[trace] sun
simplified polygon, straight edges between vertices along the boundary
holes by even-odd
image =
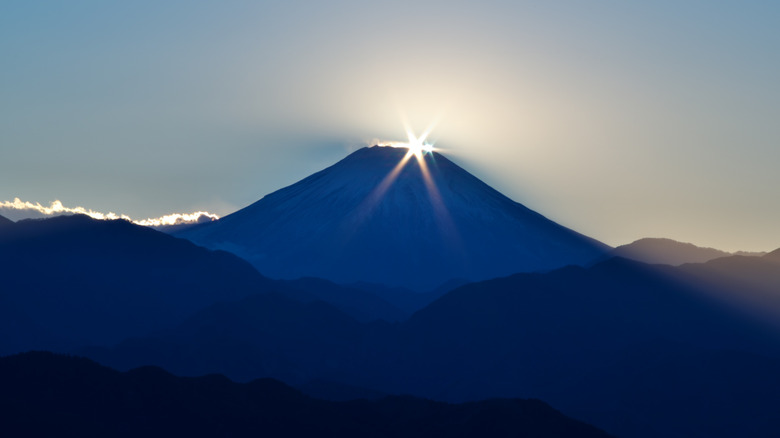
[[[418,138],[414,136],[411,132],[408,132],[409,141],[404,145],[409,148],[410,153],[418,159],[422,158],[424,154],[428,153],[432,153],[434,149],[432,145],[426,142],[424,137]]]
[[[411,129],[407,129],[408,142],[399,144],[399,146],[409,148],[409,155],[414,155],[419,160],[423,159],[424,154],[432,154],[434,150],[434,146],[426,142],[426,139],[430,133],[430,129],[426,130],[420,137],[415,136]]]
[[[394,141],[377,143],[377,145],[408,149],[408,151],[402,162],[401,166],[405,165],[408,160],[413,156],[417,159],[418,162],[422,162],[425,155],[433,155],[433,152],[436,151],[433,144],[428,142],[427,139],[438,122],[435,122],[428,126],[424,132],[418,137],[413,131],[406,120],[404,120],[404,127],[408,138],[407,142]]]
[[[415,157],[420,174],[432,206],[437,226],[444,230],[448,230],[448,238],[460,241],[454,223],[435,180],[435,175],[431,171],[430,166],[436,167],[436,156],[432,153],[437,150],[434,146],[426,141],[435,124],[431,126],[418,137],[413,132],[407,125],[406,130],[409,142],[393,142],[377,144],[379,146],[384,146],[408,149],[403,157],[370,193],[361,204],[357,211],[363,212],[361,221],[368,217],[399,176],[404,168]]]

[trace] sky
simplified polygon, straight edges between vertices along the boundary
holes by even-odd
[[[0,5],[0,201],[52,202],[143,218],[201,210],[225,215],[339,160],[352,151],[377,141],[405,140],[404,119],[418,133],[437,120],[430,138],[448,157],[511,198],[568,227],[615,246],[643,237],[666,237],[727,250],[770,250],[780,247],[780,84],[780,3],[768,1],[525,1],[218,1],[5,1]]]

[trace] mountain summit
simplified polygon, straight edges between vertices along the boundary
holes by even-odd
[[[266,275],[278,278],[319,277],[342,283],[362,281],[427,290],[453,278],[481,280],[523,271],[547,270],[569,264],[587,263],[605,252],[607,246],[555,223],[503,195],[437,152],[414,155],[404,148],[374,146],[356,151],[339,162],[296,183],[268,195],[251,205],[219,220],[182,231],[178,234],[206,247],[228,250],[247,259]]]

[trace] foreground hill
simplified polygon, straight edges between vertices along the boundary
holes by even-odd
[[[586,424],[567,418],[542,402],[534,400],[494,400],[453,405],[409,397],[389,397],[376,401],[359,400],[339,403],[313,399],[275,380],[265,379],[239,385],[217,374],[195,378],[179,378],[151,366],[121,373],[84,359],[41,353],[28,353],[0,359],[0,409],[3,413],[2,432],[11,436],[61,436],[102,437],[106,436],[151,437],[188,436],[279,437],[311,436],[338,437],[540,437],[608,437],[606,433]]]
[[[294,279],[307,276],[323,278],[342,284],[361,282],[407,287],[418,291],[431,290],[454,278],[480,280],[522,272],[552,269],[571,264],[585,264],[604,254],[609,247],[555,223],[498,192],[437,152],[404,161],[408,149],[376,146],[358,150],[332,166],[265,197],[253,204],[217,221],[189,228],[177,234],[206,247],[231,251],[249,261],[263,273],[273,278]]]

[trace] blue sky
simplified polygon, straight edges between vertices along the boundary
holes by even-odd
[[[1,2],[0,9],[0,200],[54,201],[143,218],[200,209],[226,214],[332,163],[374,139],[404,140],[403,115],[418,133],[438,117],[432,138],[451,158],[510,197],[569,227],[616,246],[644,236],[667,237],[730,250],[769,250],[780,246],[780,172],[775,171],[780,159],[780,31],[780,6],[775,2],[741,1],[571,2],[402,2],[249,2],[143,1]]]

